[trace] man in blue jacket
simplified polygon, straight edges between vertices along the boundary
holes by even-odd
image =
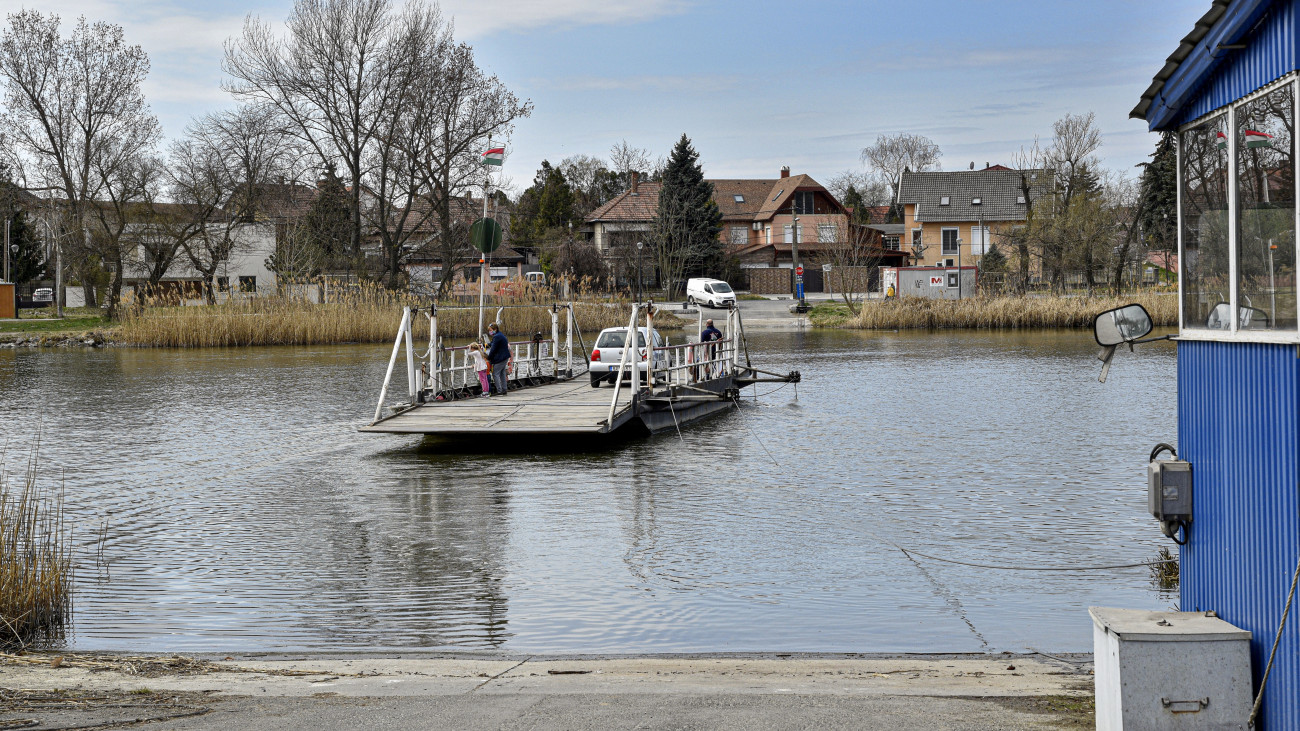
[[[490,337],[490,345],[487,355],[487,359],[491,369],[497,395],[506,395],[508,388],[508,365],[511,358],[511,353],[506,336],[500,332],[499,327],[496,323],[491,323],[488,327],[488,333]]]

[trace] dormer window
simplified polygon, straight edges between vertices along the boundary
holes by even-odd
[[[971,201],[971,205],[975,206],[976,205],[981,205],[983,200],[979,197],[973,197]]]
[[[940,200],[940,206],[946,206],[950,205],[950,196],[942,196]]]
[[[1024,204],[1026,203],[1026,199],[1024,195],[1018,195],[1017,198],[1017,203],[1020,204]]]
[[[735,203],[744,203],[745,201],[743,194],[734,194],[733,197]]]

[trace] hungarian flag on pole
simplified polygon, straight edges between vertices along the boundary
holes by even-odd
[[[1244,133],[1246,148],[1272,147],[1272,135],[1254,130],[1246,129]]]
[[[1226,149],[1227,145],[1227,137],[1222,131],[1218,131],[1216,134],[1217,149]]]
[[[504,157],[505,147],[490,148],[482,154],[484,164],[491,165],[502,166]]]

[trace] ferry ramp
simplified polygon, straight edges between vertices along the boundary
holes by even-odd
[[[417,405],[362,428],[361,432],[442,435],[569,434],[600,434],[616,430],[632,417],[630,388],[620,388],[612,426],[608,422],[613,391],[612,387],[593,388],[585,375],[581,379],[564,380],[512,390],[507,395],[488,398],[475,397]]]

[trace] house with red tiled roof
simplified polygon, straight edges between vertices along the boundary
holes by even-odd
[[[630,178],[630,187],[585,217],[583,231],[603,255],[609,256],[612,249],[646,239],[650,236],[657,213],[658,200],[661,183],[656,181],[641,182],[638,173],[632,172]]]

